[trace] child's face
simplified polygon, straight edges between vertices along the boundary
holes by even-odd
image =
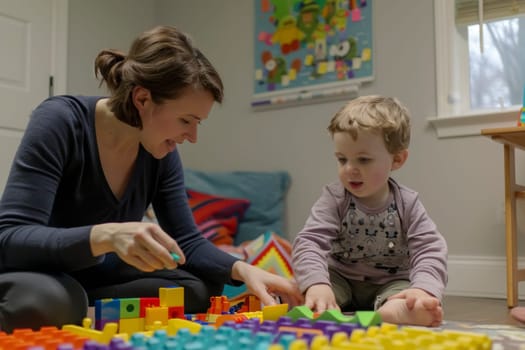
[[[346,132],[336,132],[333,136],[335,148],[335,153],[338,163],[338,173],[340,181],[346,189],[361,200],[364,205],[372,208],[382,206],[388,198],[389,191],[388,184],[388,179],[392,171],[400,167],[406,158],[406,154],[402,155],[393,155],[388,152],[384,142],[382,136],[376,133],[366,132],[363,131],[358,133],[358,137],[355,141],[350,134]]]

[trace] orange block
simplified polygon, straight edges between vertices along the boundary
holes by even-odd
[[[248,319],[245,315],[239,314],[225,314],[217,317],[217,318],[214,325],[217,329],[218,328],[228,321],[232,321],[235,323],[241,323],[247,320]]]

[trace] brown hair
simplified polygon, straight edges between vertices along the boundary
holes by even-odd
[[[408,148],[410,141],[410,115],[408,109],[395,98],[373,95],[359,97],[349,102],[334,115],[328,127],[331,137],[337,132],[347,132],[356,140],[360,130],[376,132],[382,135],[387,149],[392,155]]]
[[[132,101],[132,92],[135,86],[140,86],[149,90],[154,102],[159,104],[168,99],[175,99],[181,96],[188,87],[196,89],[204,89],[212,94],[216,102],[221,103],[223,98],[223,86],[220,76],[210,62],[198,49],[194,47],[189,36],[171,26],[159,26],[143,33],[135,39],[127,55],[117,50],[102,50],[95,59],[95,76],[101,80],[100,84],[105,82],[110,92],[109,105],[111,110],[118,119],[134,127],[142,128],[142,123],[139,114]]]

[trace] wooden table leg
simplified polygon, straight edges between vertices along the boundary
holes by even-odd
[[[518,270],[517,253],[517,233],[516,204],[515,151],[514,146],[505,143],[504,148],[505,182],[505,226],[506,248],[507,282],[507,303],[509,308],[516,306],[518,302],[518,285],[517,274]]]

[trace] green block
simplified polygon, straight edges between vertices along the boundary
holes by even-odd
[[[139,318],[140,316],[140,298],[121,298],[120,301],[120,318],[122,319],[135,318]]]
[[[380,325],[382,321],[380,314],[374,311],[358,311],[355,313],[355,317],[360,326],[367,327],[373,326]]]
[[[347,316],[345,315],[340,311],[336,309],[329,309],[331,310],[327,310],[320,315],[319,316],[316,320],[320,320],[329,321],[340,323],[356,323],[355,321],[355,317]]]
[[[297,321],[299,319],[303,318],[307,319],[312,320],[314,316],[313,312],[307,307],[303,305],[304,306],[297,306],[291,309],[286,315],[286,316],[290,317],[293,321]]]

